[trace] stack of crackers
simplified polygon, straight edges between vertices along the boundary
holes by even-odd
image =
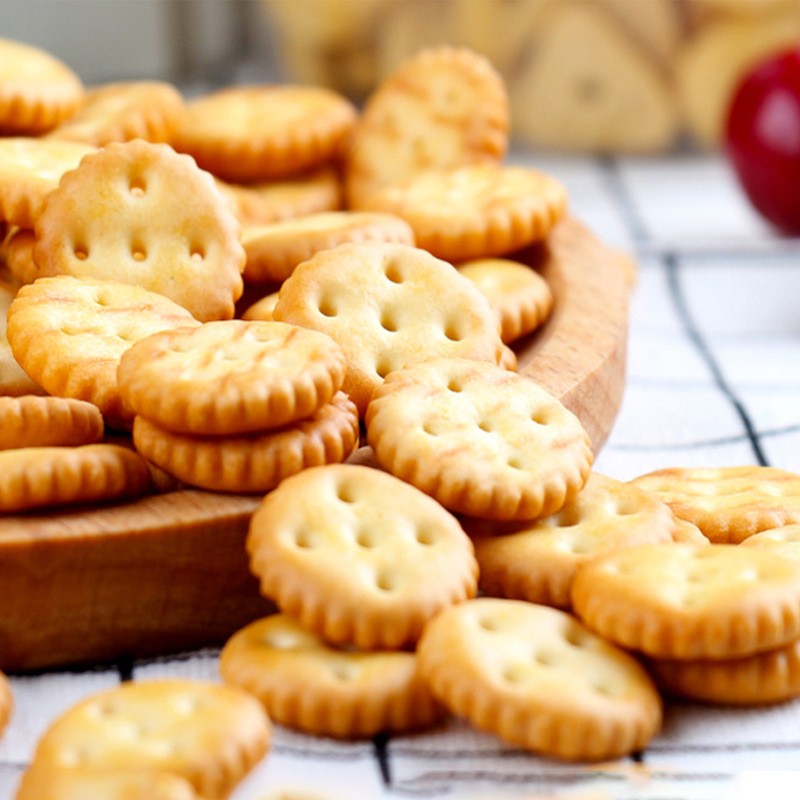
[[[269,748],[270,720],[316,735],[358,737],[431,726],[453,713],[517,746],[562,760],[608,760],[641,750],[658,733],[667,692],[729,703],[775,702],[800,694],[800,562],[791,556],[791,535],[755,536],[800,521],[800,477],[764,468],[665,471],[625,484],[594,472],[591,442],[578,418],[532,379],[517,372],[513,345],[545,320],[554,301],[544,280],[513,255],[544,241],[566,213],[566,190],[548,174],[505,164],[510,115],[504,82],[486,58],[469,49],[422,50],[385,79],[360,111],[335,92],[304,86],[235,86],[186,102],[171,86],[133,83],[86,89],[69,69],[45,53],[3,40],[0,50],[0,127],[0,211],[8,308],[0,409],[0,512],[104,502],[186,486],[263,496],[246,538],[250,568],[279,611],[232,634],[219,658],[223,685],[177,681],[131,683],[87,699],[58,718],[43,736],[17,798],[224,798]],[[0,728],[12,705],[7,681],[0,678]]]

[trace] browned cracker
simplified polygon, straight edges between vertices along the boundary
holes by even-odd
[[[91,403],[70,398],[26,395],[17,397],[0,397],[0,450],[28,447],[73,446],[95,443],[103,437],[104,425],[102,416],[98,408]]]
[[[0,256],[6,268],[15,281],[21,284],[31,283],[40,276],[38,268],[33,259],[33,249],[35,242],[35,233],[30,229],[13,227],[2,241],[0,245]]]
[[[407,651],[368,651],[337,647],[326,642],[284,614],[275,614],[252,623],[236,633],[227,641],[220,655],[220,673],[225,681],[239,686],[255,696],[263,703],[272,720],[287,727],[318,735],[346,738],[363,738],[390,731],[396,732],[427,727],[441,719],[444,713],[417,672],[415,654]]]

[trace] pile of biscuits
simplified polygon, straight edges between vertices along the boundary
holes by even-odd
[[[87,91],[65,66],[39,51],[0,40],[0,58],[29,59],[38,80],[0,82],[0,200],[8,308],[0,409],[0,512],[98,502],[184,486],[264,495],[246,538],[250,568],[279,612],[234,633],[220,654],[222,685],[139,681],[87,699],[57,719],[43,736],[17,797],[222,798],[268,750],[271,720],[317,735],[356,737],[428,727],[453,713],[517,746],[563,760],[602,760],[637,752],[659,732],[666,693],[730,703],[772,702],[800,695],[800,563],[790,555],[792,534],[756,537],[756,533],[800,522],[800,477],[767,468],[665,471],[624,483],[594,472],[591,443],[578,418],[516,367],[513,344],[546,319],[554,299],[539,275],[512,257],[522,248],[545,240],[566,212],[566,191],[548,174],[507,165],[508,103],[502,79],[485,58],[467,49],[439,48],[419,52],[382,83],[359,112],[341,96],[311,87],[233,87],[186,102],[165,86],[115,85]],[[0,728],[11,713],[9,684],[0,677]]]
[[[284,79],[329,86],[354,97],[364,97],[403,61],[421,48],[447,43],[473,48],[487,55],[503,75],[512,97],[514,133],[521,144],[569,152],[662,152],[688,140],[700,148],[720,146],[726,109],[738,79],[753,65],[775,51],[795,45],[800,34],[800,15],[794,0],[501,0],[304,0],[262,0],[265,16],[278,33]]]

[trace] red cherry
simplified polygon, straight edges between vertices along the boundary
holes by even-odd
[[[742,79],[734,92],[728,111],[725,130],[726,151],[741,184],[752,205],[782,232],[789,234],[800,234],[800,46],[771,57],[759,64]]]

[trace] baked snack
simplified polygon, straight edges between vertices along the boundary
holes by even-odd
[[[79,166],[62,177],[57,188],[48,195],[46,205],[35,223],[36,241],[32,254],[42,276],[62,274],[131,283],[161,294],[184,306],[200,321],[231,318],[243,287],[244,250],[240,242],[240,225],[209,174],[199,169],[190,157],[176,153],[169,145],[136,140],[123,143],[112,143],[81,161]]]
[[[213,436],[249,433],[278,428],[311,416],[323,405],[331,401],[344,380],[345,359],[340,347],[324,334],[284,323],[236,320],[227,320],[158,333],[134,344],[121,356],[117,371],[119,389],[124,403],[129,410],[172,432]]]
[[[445,609],[427,625],[417,649],[420,671],[436,696],[456,715],[466,718],[474,727],[494,734],[510,744],[558,759],[595,761],[622,757],[640,751],[660,729],[663,705],[656,689],[643,667],[629,654],[593,633],[572,616],[556,609],[515,600],[481,598]]]
[[[574,498],[588,478],[593,459],[589,438],[576,416],[531,379],[490,363],[457,358],[435,358],[392,372],[374,392],[365,415],[367,439],[379,463],[390,472],[436,498],[443,506],[457,513],[495,520],[528,520],[555,513]]]
[[[342,245],[318,253],[297,267],[281,287],[272,318],[325,332],[340,344],[348,358],[344,389],[363,414],[373,391],[389,373],[408,364],[436,356],[467,357],[498,363],[503,352],[497,324],[486,300],[469,280],[458,274],[451,265],[416,247],[393,243],[364,242]]]
[[[44,767],[156,771],[170,772],[188,781],[199,795],[210,800],[223,800],[252,767],[267,753],[271,738],[271,724],[261,705],[252,697],[238,688],[199,680],[164,679],[126,683],[92,695],[72,706],[54,720],[38,741],[31,764],[33,769]]]
[[[134,418],[132,434],[135,447],[147,459],[185,484],[218,492],[259,493],[270,491],[287,477],[311,467],[344,461],[358,445],[359,431],[358,414],[354,405],[341,390],[309,417],[284,427],[245,434],[224,436],[207,436],[175,433],[159,426],[140,416]]]
[[[0,278],[0,396],[17,396],[29,394],[41,395],[46,393],[22,368],[16,360],[9,344],[6,331],[8,310],[17,292],[17,287],[10,284]]]
[[[252,571],[259,579],[262,594],[275,601],[279,609],[327,641],[338,644],[351,643],[362,649],[401,648],[416,642],[426,621],[445,606],[473,597],[477,588],[477,566],[470,541],[455,518],[422,492],[390,475],[367,467],[341,464],[306,470],[284,481],[266,496],[251,521],[247,544]]]
[[[220,652],[220,673],[225,681],[238,686],[257,697],[264,705],[271,719],[281,725],[312,734],[348,739],[370,737],[381,733],[405,731],[427,727],[443,718],[445,711],[433,698],[427,686],[418,675],[414,653],[400,650],[366,651],[334,646],[302,627],[293,619],[283,614],[274,614],[250,624],[232,635]]]
[[[74,446],[96,443],[104,436],[104,425],[102,416],[98,408],[91,403],[75,399],[48,396],[24,395],[17,397],[0,397],[0,450],[30,447]]]
[[[174,138],[174,148],[193,156],[199,165],[222,179],[244,183],[281,178],[319,167],[338,158],[356,120],[357,112],[352,103],[339,93],[322,87],[299,85],[259,85],[255,84],[226,87],[190,100]]]
[[[77,74],[62,61],[51,54],[35,46],[0,37],[0,135],[20,135],[33,136],[43,133],[71,115],[80,105],[83,95],[83,85]]]
[[[187,310],[164,296],[130,284],[61,275],[49,278],[41,278],[32,284],[22,287],[9,308],[7,335],[14,356],[26,372],[50,394],[90,401],[99,408],[108,426],[129,429],[133,416],[123,408],[117,380],[117,367],[122,353],[135,342],[156,332],[171,328],[200,325]]]

